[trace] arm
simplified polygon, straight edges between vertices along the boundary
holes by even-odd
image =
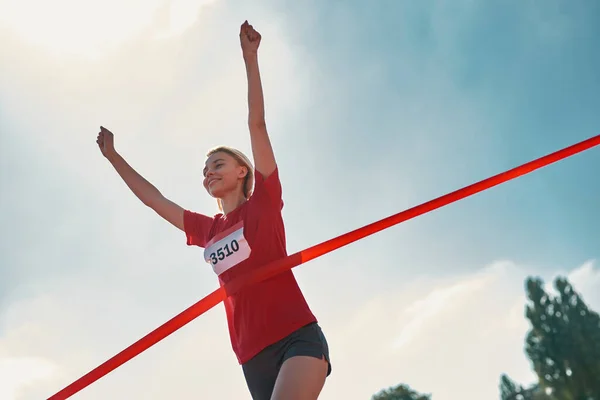
[[[257,53],[261,38],[260,34],[253,29],[254,28],[245,21],[241,28],[240,38],[246,70],[248,85],[248,123],[255,166],[256,170],[262,174],[265,179],[276,169],[276,163],[274,154],[267,131],[265,119],[264,100]]]
[[[183,208],[163,196],[161,192],[132,168],[121,155],[118,154],[114,148],[113,139],[113,134],[105,128],[101,127],[101,131],[98,137],[97,142],[103,154],[115,169],[132,192],[147,206],[151,208],[158,214],[173,225],[183,231],[184,229],[184,212]]]
[[[133,193],[147,206],[154,210],[156,213],[176,227],[183,231],[184,230],[183,219],[183,208],[163,196],[161,192],[132,168],[125,160],[122,156],[115,152],[115,155],[109,159],[114,168]]]

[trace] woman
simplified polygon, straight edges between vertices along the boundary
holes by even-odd
[[[131,190],[144,204],[185,233],[187,244],[204,248],[204,258],[212,267],[222,285],[252,270],[287,255],[284,226],[281,213],[283,205],[278,169],[265,124],[264,105],[257,54],[261,36],[246,20],[240,28],[240,41],[247,74],[249,115],[248,122],[255,167],[240,151],[227,147],[219,147],[208,152],[203,173],[205,190],[216,199],[221,212],[211,217],[184,209],[163,196],[155,187],[136,172],[114,149],[112,133],[102,127],[97,142],[103,155],[108,159]],[[244,288],[225,300],[225,306],[231,343],[243,371],[250,392],[254,400],[295,399],[317,399],[331,370],[327,342],[315,318],[307,304],[291,270],[263,282]]]

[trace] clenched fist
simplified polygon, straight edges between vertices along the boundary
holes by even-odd
[[[246,20],[241,26],[240,31],[240,40],[242,51],[244,57],[252,56],[256,56],[259,45],[260,45],[261,37],[260,33],[255,30]]]
[[[103,127],[100,127],[100,131],[96,141],[103,156],[110,160],[110,158],[116,154],[114,146],[114,136],[112,132]]]

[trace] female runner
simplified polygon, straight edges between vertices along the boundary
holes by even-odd
[[[113,134],[102,126],[97,141],[101,151],[134,194],[145,204],[166,220],[185,233],[187,245],[203,247],[205,261],[211,265],[221,285],[256,268],[287,255],[285,233],[281,212],[283,205],[278,169],[265,124],[264,105],[257,53],[262,36],[246,20],[240,27],[240,40],[248,81],[248,123],[255,168],[248,158],[236,149],[223,146],[209,151],[205,162],[203,186],[216,199],[221,212],[212,217],[187,210],[164,197],[159,190],[137,173],[114,148]],[[231,343],[243,371],[248,388],[254,400],[310,400],[317,399],[331,370],[327,342],[296,281],[292,271],[288,270],[270,279],[242,289],[224,301]]]

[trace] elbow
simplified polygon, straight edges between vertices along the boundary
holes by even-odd
[[[141,196],[141,200],[144,205],[156,211],[159,206],[164,199],[164,198],[161,193],[157,191],[158,192],[151,195],[142,197]]]
[[[147,199],[143,199],[141,200],[144,205],[145,206],[151,209],[155,210],[156,206],[157,205],[153,202]]]

